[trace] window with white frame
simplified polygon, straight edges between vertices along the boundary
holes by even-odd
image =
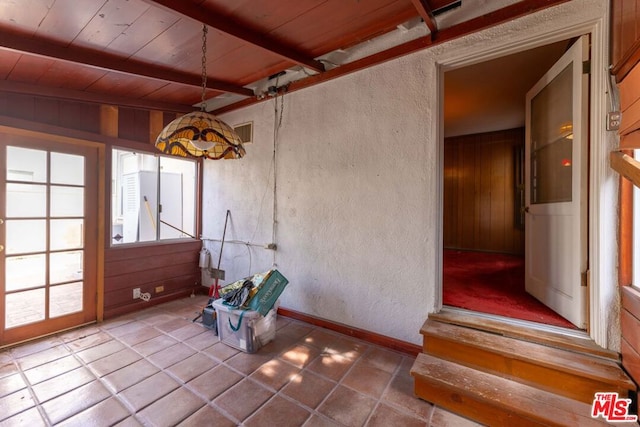
[[[196,225],[196,180],[197,162],[193,160],[158,155],[121,148],[113,148],[112,153],[111,211],[111,244],[115,245],[194,237]]]

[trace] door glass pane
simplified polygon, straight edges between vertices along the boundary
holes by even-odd
[[[47,178],[47,152],[45,151],[9,146],[7,149],[7,180],[12,181],[37,182],[46,182]]]
[[[8,218],[27,217],[42,217],[46,216],[46,205],[47,201],[46,194],[46,185],[6,183],[6,190],[7,203],[6,208],[6,215]]]
[[[50,254],[50,278],[49,283],[54,284],[83,279],[83,251],[69,251],[67,252],[58,252]]]
[[[531,100],[531,204],[544,203],[567,202],[572,200],[572,154],[573,131],[572,112],[573,108],[572,87],[572,66],[568,66],[548,85]]]
[[[57,217],[84,216],[84,187],[51,186],[51,210],[50,217]]]
[[[45,286],[46,258],[44,254],[21,256],[7,257],[5,260],[5,281],[6,291],[11,291],[36,287]]]
[[[62,250],[82,248],[83,246],[83,219],[61,219],[59,220],[50,220],[50,250]]]
[[[39,321],[44,320],[45,316],[45,291],[44,288],[15,293],[6,295],[6,304],[5,325],[6,329]]]
[[[52,152],[51,155],[51,175],[50,182],[53,184],[59,184],[84,185],[84,156]]]
[[[50,287],[50,294],[49,317],[53,318],[56,317],[81,311],[83,307],[83,282],[76,282],[62,285],[54,286]]]
[[[10,255],[15,254],[41,252],[46,250],[46,220],[7,220],[5,224],[6,226],[6,254]]]

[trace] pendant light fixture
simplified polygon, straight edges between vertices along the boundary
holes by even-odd
[[[155,143],[156,148],[166,154],[174,155],[182,157],[202,157],[215,160],[221,159],[242,158],[245,154],[245,150],[242,144],[242,140],[232,128],[214,115],[205,111],[205,96],[207,79],[206,64],[206,41],[208,29],[205,23],[203,27],[202,44],[202,84],[201,107],[200,111],[191,112],[172,121],[164,128],[158,136]]]

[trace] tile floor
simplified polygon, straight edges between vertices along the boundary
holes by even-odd
[[[167,303],[105,322],[0,351],[0,426],[198,426],[416,426],[478,426],[472,422],[415,398],[413,394],[413,380],[409,373],[413,357],[282,316],[278,316],[276,339],[253,354],[241,352],[220,342],[213,332],[192,320],[207,302],[207,296],[196,296]]]

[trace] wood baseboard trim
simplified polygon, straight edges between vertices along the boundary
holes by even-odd
[[[197,295],[204,294],[200,286],[197,287],[184,289],[173,293],[152,298],[148,303],[141,300],[124,306],[120,306],[115,308],[105,309],[104,314],[104,320],[108,320],[118,316],[143,310],[147,308],[191,295],[193,293]]]
[[[413,356],[417,356],[422,350],[421,346],[413,344],[369,331],[364,330],[337,323],[324,319],[309,315],[285,308],[279,306],[277,314],[301,321],[359,339]]]

